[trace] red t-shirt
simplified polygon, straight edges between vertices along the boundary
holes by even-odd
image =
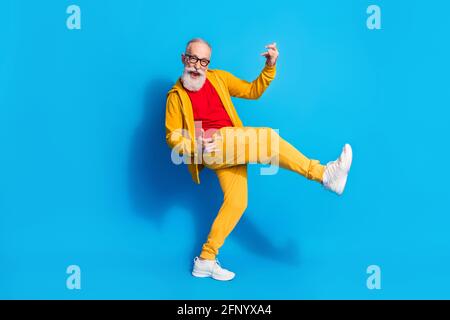
[[[219,96],[215,89],[207,78],[203,86],[200,90],[194,92],[186,89],[192,104],[194,119],[194,121],[202,121],[201,126],[205,131],[205,137],[210,137],[213,131],[206,133],[207,130],[212,129],[219,129],[226,126],[234,126],[228,114],[225,109]]]

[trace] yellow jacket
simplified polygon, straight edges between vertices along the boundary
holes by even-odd
[[[179,78],[175,84],[167,94],[165,123],[166,133],[166,141],[171,150],[177,145],[178,154],[183,155],[189,158],[188,165],[188,169],[191,174],[194,181],[198,184],[200,183],[199,172],[204,168],[203,164],[196,164],[194,160],[198,155],[195,137],[195,129],[192,105],[188,95],[181,83]],[[260,97],[275,77],[276,71],[276,66],[265,66],[261,73],[252,83],[238,78],[226,71],[220,70],[207,70],[207,78],[211,83],[217,92],[232,122],[234,127],[244,127],[240,119],[232,102],[231,97],[236,97],[248,99],[256,99]]]

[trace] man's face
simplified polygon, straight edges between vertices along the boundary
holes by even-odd
[[[186,54],[182,54],[182,62],[184,65],[184,69],[182,79],[183,86],[187,89],[191,91],[198,91],[203,85],[206,80],[206,71],[207,71],[211,55],[211,51],[208,45],[201,42],[194,42],[189,45],[186,50]]]

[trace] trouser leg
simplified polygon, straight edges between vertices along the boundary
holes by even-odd
[[[225,240],[237,224],[241,217],[247,207],[248,200],[247,179],[247,165],[239,165],[227,167],[215,170],[217,176],[223,193],[223,203],[212,225],[206,241],[202,247],[201,257],[205,259],[215,259],[219,252],[220,247],[224,244]]]
[[[300,174],[307,178],[318,182],[322,182],[322,178],[325,168],[318,160],[310,159],[289,143],[278,135],[274,130],[268,127],[224,127],[219,132],[222,138],[219,146],[220,152],[204,155],[205,166],[214,169],[225,168],[241,164],[254,163],[271,163]]]

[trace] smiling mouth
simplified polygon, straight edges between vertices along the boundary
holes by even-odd
[[[191,71],[189,72],[191,76],[191,77],[196,78],[200,76],[201,74],[199,72],[195,71]]]

